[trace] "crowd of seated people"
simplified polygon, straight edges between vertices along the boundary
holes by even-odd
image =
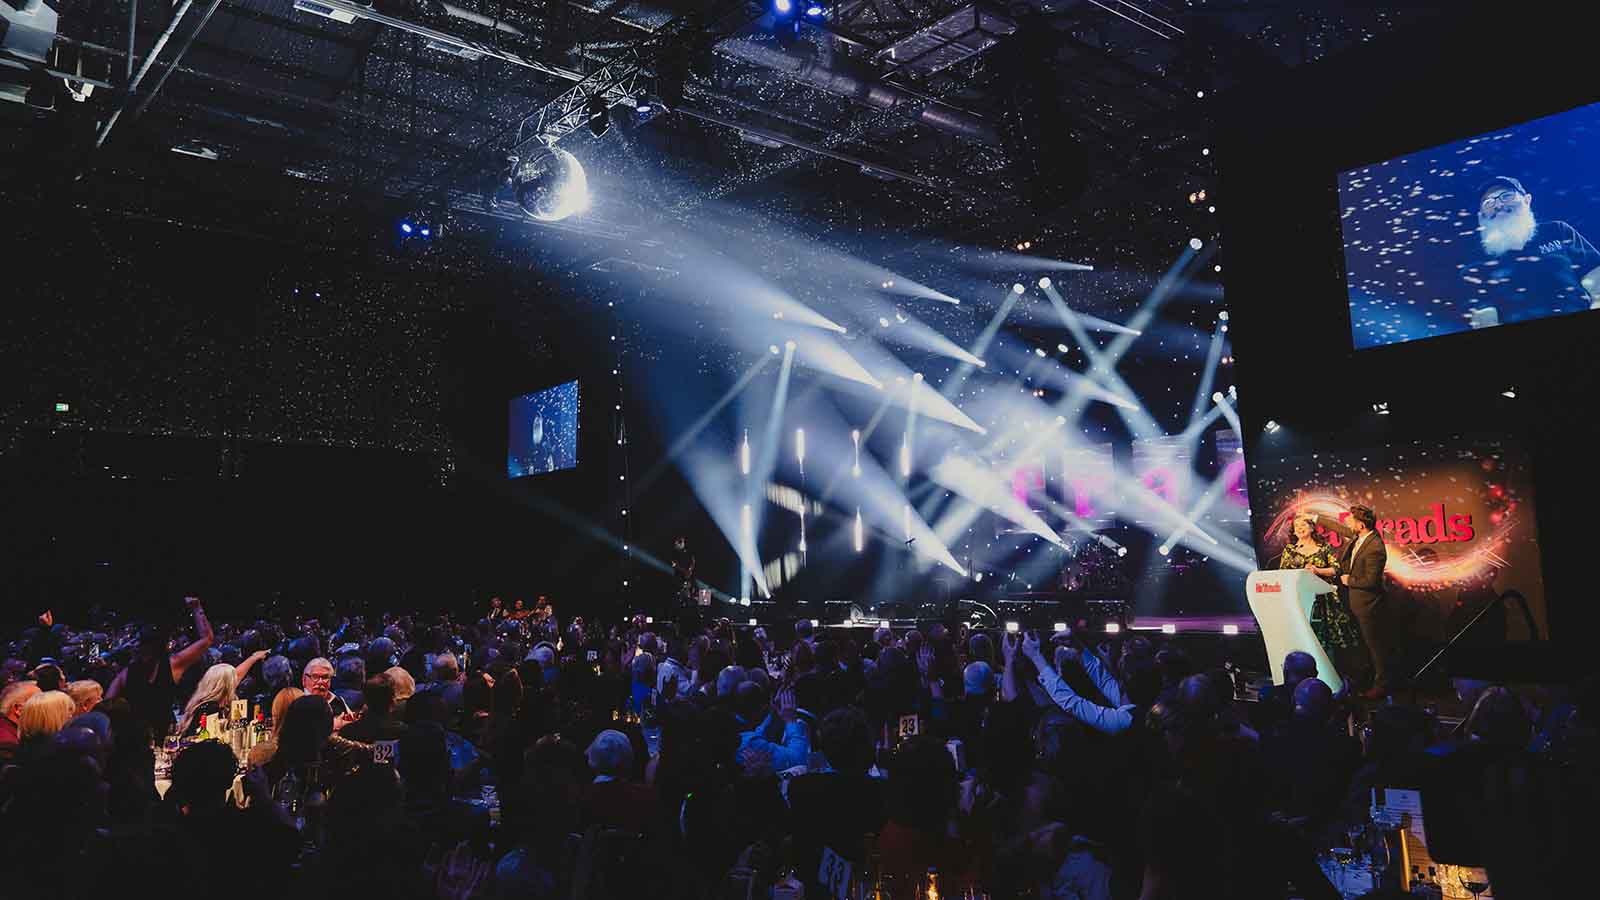
[[[191,599],[180,627],[137,621],[56,622],[48,613],[8,645],[0,701],[0,896],[105,897],[116,891],[220,891],[232,896],[513,898],[839,896],[839,861],[879,897],[923,897],[932,872],[943,895],[1045,898],[1336,897],[1314,854],[1367,809],[1371,788],[1418,785],[1428,756],[1466,747],[1559,772],[1549,803],[1576,815],[1593,796],[1600,714],[1593,683],[1533,695],[1490,684],[1460,684],[1474,711],[1461,727],[1448,732],[1419,707],[1380,707],[1364,739],[1305,653],[1284,660],[1285,680],[1255,703],[1240,703],[1228,671],[1202,671],[1177,644],[1143,636],[991,631],[941,623],[910,630],[818,629],[801,619],[791,637],[717,622],[682,629],[639,616],[607,627],[492,614],[464,623],[447,617],[215,622]],[[192,740],[207,717],[228,713],[242,699],[266,727],[244,758],[218,740]],[[1508,868],[1496,884],[1501,897],[1555,896]],[[1515,822],[1545,819],[1507,793],[1495,813]],[[179,745],[166,779],[156,782],[156,754]]]

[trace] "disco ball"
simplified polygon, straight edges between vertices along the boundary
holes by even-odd
[[[537,147],[526,159],[519,160],[512,168],[511,179],[517,201],[524,211],[537,220],[549,222],[559,221],[587,209],[590,203],[586,174],[578,160],[570,153],[556,146]]]

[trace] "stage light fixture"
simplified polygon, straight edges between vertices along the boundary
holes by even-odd
[[[796,342],[792,340],[785,341],[785,350],[793,351],[796,347]]]
[[[1203,241],[1197,237],[1190,239],[1189,244],[1190,248],[1197,251],[1203,249]]]
[[[610,123],[608,115],[608,105],[603,95],[597,94],[589,98],[586,105],[586,110],[588,117],[587,125],[592,134],[596,137],[601,137],[608,131]]]
[[[1121,629],[1119,623],[1113,622],[1107,622],[1104,627],[1105,633],[1110,634],[1118,634]]]
[[[780,355],[780,349],[777,344],[773,344],[769,346],[769,352],[773,355]]]
[[[1219,320],[1224,321],[1228,321],[1230,317],[1228,310],[1223,310],[1218,313]]]
[[[1378,402],[1372,404],[1372,408],[1375,414],[1380,415],[1388,415],[1390,411],[1388,402]]]
[[[1068,625],[1064,622],[1057,622],[1053,624],[1053,632],[1060,633],[1067,631]]]
[[[1516,399],[1517,395],[1515,387],[1508,387],[1508,388],[1501,392],[1501,396],[1510,399]]]
[[[1164,556],[1169,555],[1171,548],[1166,545],[1162,545],[1158,547],[1159,553]]]
[[[1046,351],[1042,348],[1035,348],[1035,355],[1040,358],[1046,357]]]
[[[1212,393],[1212,400],[1216,403],[1221,403],[1224,401],[1225,397],[1223,393],[1219,391]]]
[[[63,402],[58,402],[54,404],[54,411],[59,414],[63,414],[70,411],[70,404]]]
[[[819,3],[813,3],[808,4],[805,8],[804,13],[809,18],[815,19],[823,17],[826,12],[826,8]]]
[[[1007,621],[1005,624],[1005,630],[1009,633],[1016,633],[1020,631],[1020,623],[1016,621]]]
[[[1041,289],[1047,289],[1051,286],[1052,282],[1048,276],[1044,276],[1039,279],[1038,284]]]
[[[1210,156],[1210,148],[1202,148],[1202,156]]]
[[[1058,352],[1065,354],[1070,352],[1070,349],[1063,343],[1058,343],[1057,348]]]
[[[982,582],[984,575],[981,571],[974,573],[974,581],[978,583]]]
[[[410,235],[415,231],[415,227],[411,221],[402,221],[399,226],[401,233],[405,235]]]
[[[780,16],[787,16],[793,12],[794,7],[793,0],[773,0],[772,8],[775,13]]]
[[[1223,635],[1236,636],[1239,634],[1239,626],[1232,623],[1223,625]]]
[[[1117,555],[1120,557],[1125,557],[1128,553],[1128,549],[1125,547],[1120,547],[1120,545],[1117,549]]]
[[[1026,289],[1024,285],[1020,283],[1014,283],[1012,287],[1013,292],[1019,295],[1024,294]]]
[[[1164,634],[1171,635],[1176,633],[1177,629],[1175,623],[1166,623],[1161,626],[1161,632]]]
[[[1265,424],[1264,431],[1269,434],[1275,433],[1280,430],[1281,426],[1274,420],[1268,420]]]
[[[816,619],[810,619],[810,624],[814,627],[812,628],[820,627],[820,621]]]
[[[752,626],[756,626],[758,624],[758,620],[754,618],[748,619],[748,625]],[[744,605],[748,605],[748,598],[744,598]]]

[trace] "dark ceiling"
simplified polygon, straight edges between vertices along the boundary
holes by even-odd
[[[766,5],[730,0],[454,0],[375,0],[373,7],[346,0],[185,0],[173,6],[60,0],[58,34],[44,63],[7,53],[3,73],[32,88],[27,103],[0,103],[14,176],[48,159],[79,184],[210,165],[293,179],[326,198],[384,197],[423,209],[441,206],[484,212],[520,130],[530,136],[569,97],[598,92],[613,124],[602,138],[573,118],[561,140],[603,185],[592,212],[562,227],[622,238],[654,223],[679,223],[704,202],[769,196],[774,184],[801,176],[821,185],[822,213],[878,199],[906,223],[976,228],[998,212],[1048,219],[1071,207],[1087,183],[1100,209],[1162,190],[1169,200],[1210,178],[1211,161],[1201,154],[1210,122],[1208,99],[1232,84],[1324,56],[1425,11],[1421,6],[1311,2],[1193,2],[1174,7],[1148,0],[1043,0],[997,8],[949,0],[846,0],[816,25],[777,29]],[[131,94],[124,89],[165,34],[160,54]],[[655,102],[649,116],[634,110],[641,97]],[[137,24],[128,60],[130,13]]]

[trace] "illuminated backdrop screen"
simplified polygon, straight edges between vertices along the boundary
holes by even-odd
[[[1600,258],[1592,242],[1600,236],[1600,169],[1594,165],[1596,147],[1600,147],[1600,104],[1594,104],[1339,174],[1338,183],[1347,285],[1354,345],[1360,349],[1588,310],[1600,296]]]
[[[1258,556],[1265,567],[1274,568],[1288,539],[1294,516],[1311,511],[1338,518],[1347,515],[1352,503],[1373,508],[1389,554],[1385,582],[1407,632],[1435,639],[1446,637],[1460,599],[1475,612],[1474,598],[1514,588],[1526,596],[1541,634],[1547,633],[1530,464],[1525,450],[1501,438],[1453,438],[1261,460],[1254,463],[1254,529]],[[1328,539],[1337,546],[1339,537],[1329,533]],[[1512,628],[1512,637],[1525,636]]]
[[[508,477],[514,478],[575,468],[577,464],[578,438],[579,382],[572,381],[514,398],[509,403]]]

